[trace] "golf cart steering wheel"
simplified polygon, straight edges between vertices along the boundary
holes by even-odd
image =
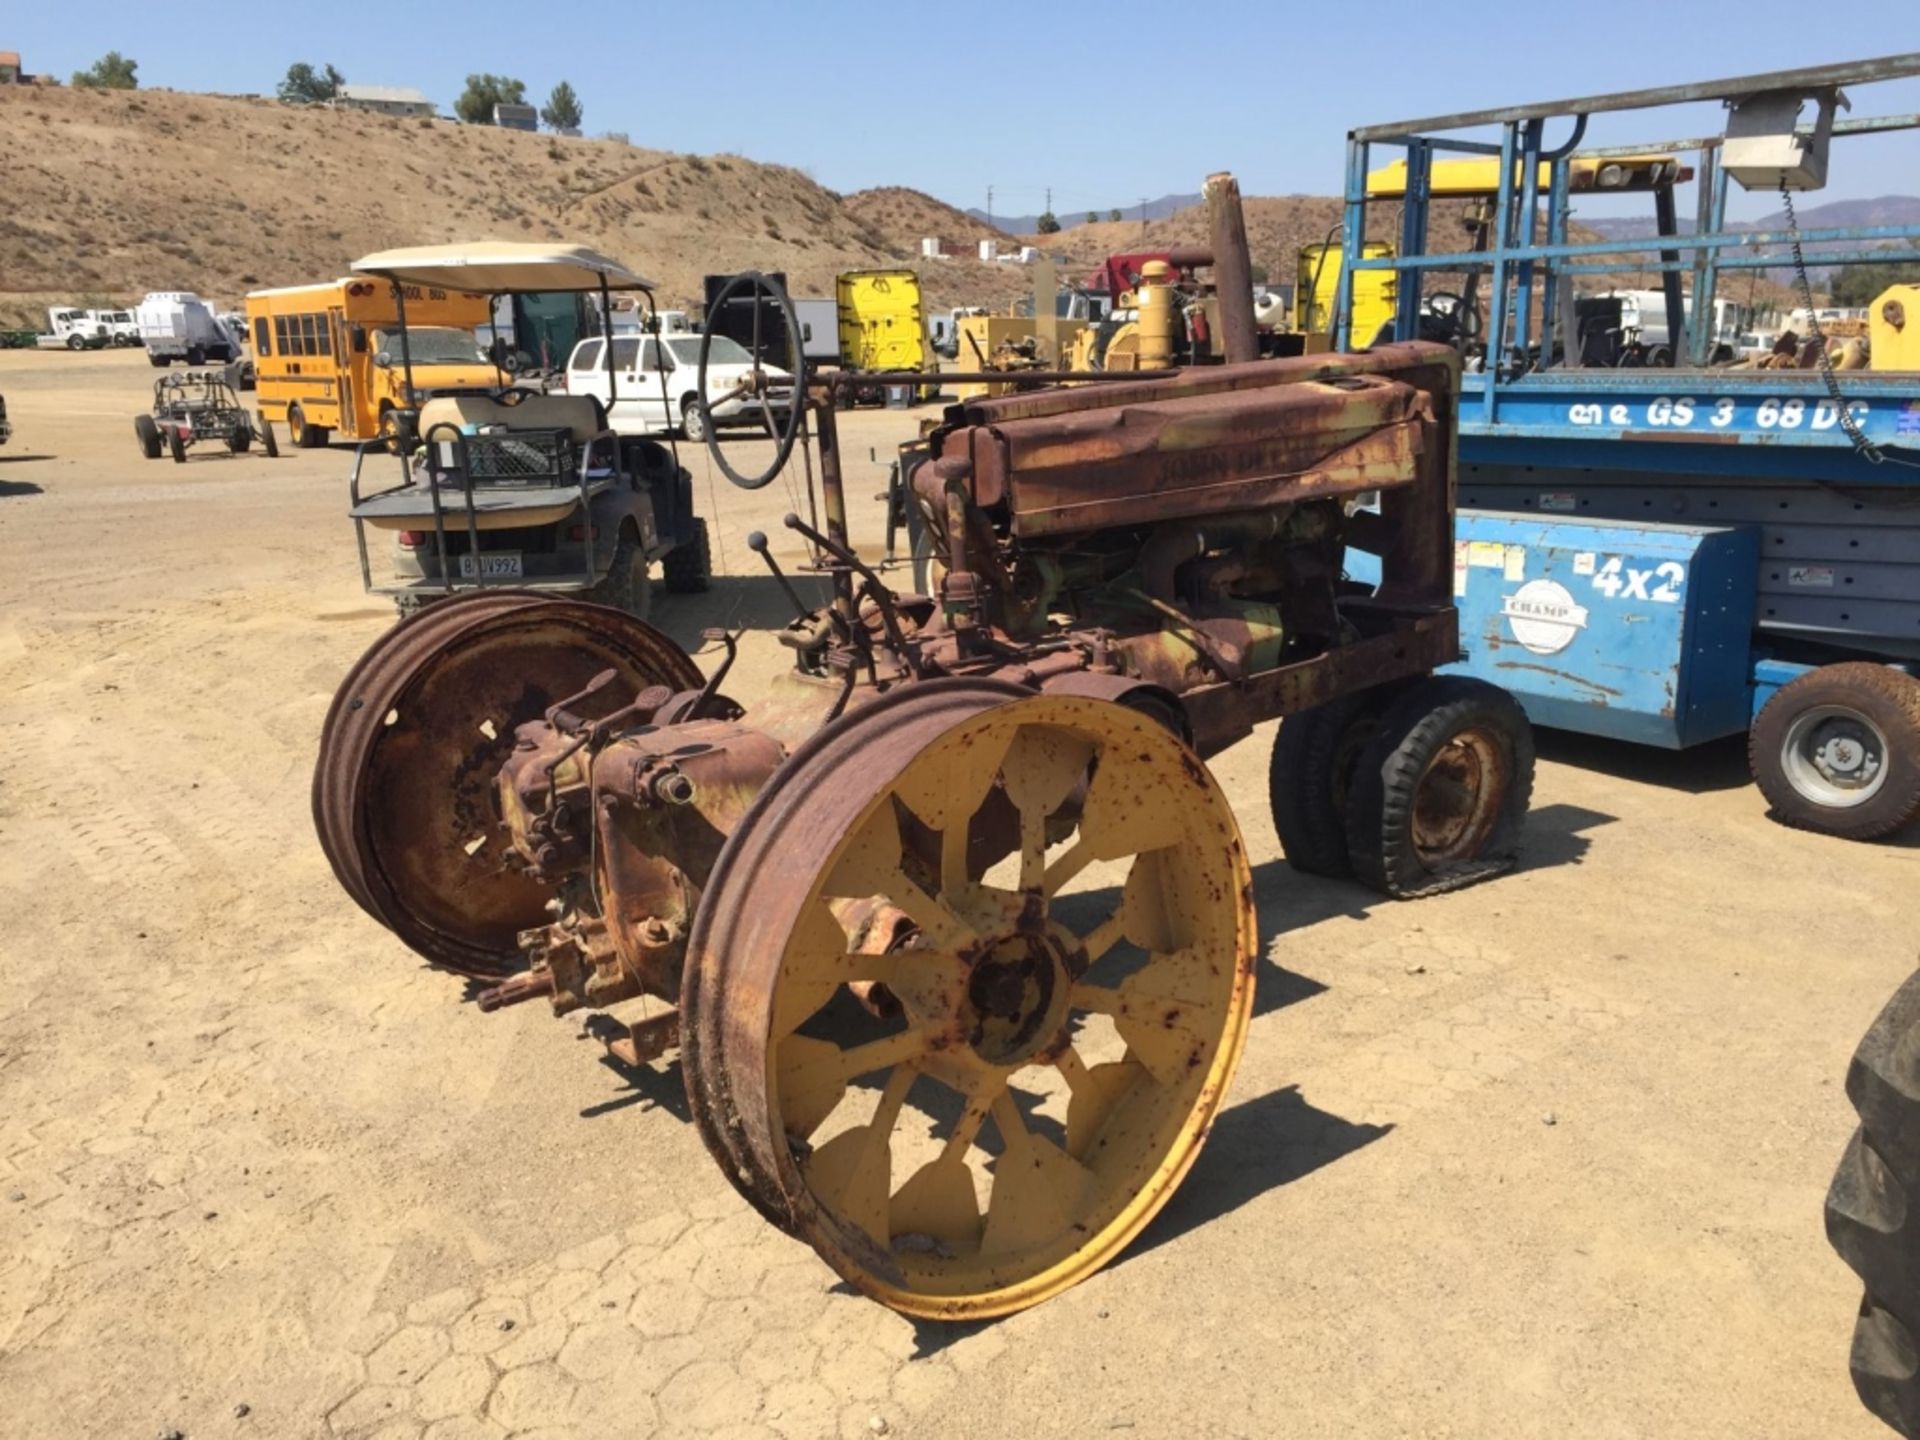
[[[1437,291],[1426,296],[1424,306],[1428,315],[1451,337],[1463,343],[1477,339],[1481,330],[1481,318],[1477,307],[1469,305],[1461,295],[1455,292]]]
[[[733,275],[711,301],[701,339],[694,404],[703,423],[705,443],[714,462],[730,481],[744,489],[756,490],[769,484],[786,464],[800,432],[806,400],[804,359],[799,322],[785,289],[759,271],[746,271]],[[765,397],[768,380],[760,362],[761,293],[766,292],[777,307],[786,330],[789,367],[794,389],[782,424],[777,427],[763,402],[759,412],[768,437],[776,443],[775,453],[765,469],[753,475],[742,475],[728,462],[707,405],[707,379],[714,322],[737,292],[750,287],[753,306],[752,372],[735,390]]]

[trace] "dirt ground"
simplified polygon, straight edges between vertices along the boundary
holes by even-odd
[[[1057,1300],[996,1324],[914,1324],[853,1295],[805,1247],[768,1229],[729,1188],[688,1122],[675,1066],[625,1073],[538,1004],[487,1017],[356,909],[334,883],[312,834],[307,795],[318,727],[334,685],[391,614],[362,591],[345,509],[347,451],[146,463],[130,431],[153,374],[138,354],[0,354],[0,387],[17,433],[0,454],[0,891],[10,918],[0,992],[0,1431],[58,1437],[783,1435],[1619,1436],[1875,1436],[1845,1373],[1856,1286],[1822,1239],[1821,1196],[1851,1123],[1841,1084],[1851,1046],[1915,958],[1920,848],[1825,841],[1768,823],[1735,744],[1675,757],[1547,735],[1522,872],[1459,895],[1401,905],[1285,869],[1263,804],[1268,728],[1217,761],[1252,851],[1264,948],[1256,1022],[1227,1110],[1181,1193],[1120,1262]],[[787,495],[711,486],[695,463],[727,575],[706,598],[661,597],[655,617],[686,644],[712,623],[751,623],[740,699],[780,662],[764,628],[784,618],[741,537],[776,525]],[[847,426],[858,539],[877,544],[884,454],[914,417],[868,413]]]

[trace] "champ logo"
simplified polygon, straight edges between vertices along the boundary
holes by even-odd
[[[1567,648],[1587,625],[1589,610],[1576,603],[1570,592],[1555,580],[1535,579],[1524,584],[1512,595],[1504,597],[1502,610],[1515,639],[1530,652],[1545,655],[1557,654]]]

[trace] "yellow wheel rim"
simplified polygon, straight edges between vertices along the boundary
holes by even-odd
[[[792,927],[777,943],[761,1077],[786,1220],[853,1284],[895,1309],[928,1317],[984,1317],[1016,1311],[1068,1288],[1113,1258],[1166,1202],[1194,1160],[1245,1042],[1256,940],[1245,854],[1230,809],[1205,769],[1177,738],[1133,710],[1084,698],[1043,696],[992,705],[954,724],[896,767],[870,747],[862,802],[836,834],[818,833]],[[820,775],[819,784],[848,783],[850,772]]]

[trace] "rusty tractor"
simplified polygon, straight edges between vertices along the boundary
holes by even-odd
[[[1367,352],[1105,377],[1026,375],[1052,386],[950,407],[912,486],[944,571],[934,594],[897,593],[849,546],[833,400],[852,377],[812,372],[775,456],[817,440],[822,527],[786,518],[833,580],[833,601],[780,631],[794,664],[751,715],[723,691],[737,637],[708,632],[724,655],[708,674],[646,622],[594,605],[503,589],[440,602],[385,634],[345,679],[327,719],[315,784],[315,823],[341,883],[361,906],[432,963],[484,983],[484,1009],[544,997],[557,1014],[635,1001],[610,1048],[632,1065],[678,1050],[691,1111],[710,1150],[738,1192],[867,1295],[916,1317],[977,1318],[1014,1312],[1071,1286],[1117,1255],[1166,1201],[1196,1158],[1244,1046],[1259,946],[1249,865],[1232,810],[1204,759],[1282,715],[1271,796],[1297,866],[1348,870],[1398,896],[1467,884],[1512,863],[1532,779],[1526,721],[1500,691],[1430,673],[1458,656],[1450,493],[1458,359],[1445,347],[1406,343]],[[1348,546],[1380,557],[1379,585],[1343,578]],[[748,541],[786,583],[760,535]]]

